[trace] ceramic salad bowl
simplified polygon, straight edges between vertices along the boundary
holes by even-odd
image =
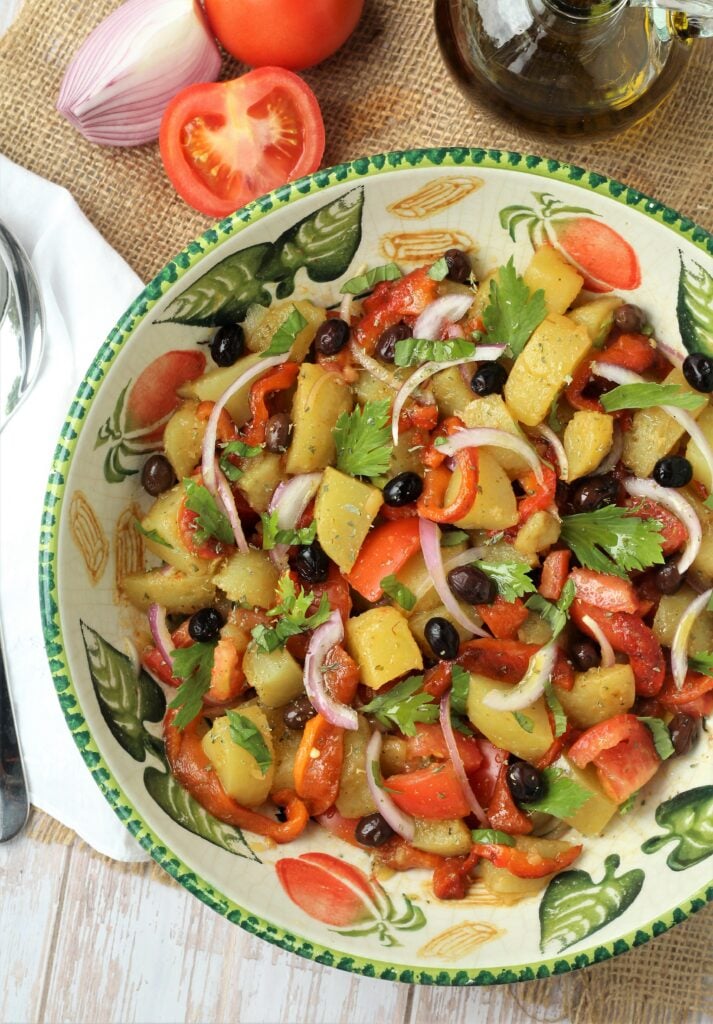
[[[190,243],[140,294],[102,345],[78,390],[59,439],[45,500],[40,553],[40,584],[46,647],[61,707],[88,769],[121,820],[145,850],[187,889],[232,922],[288,950],[318,962],[372,977],[435,984],[487,984],[541,978],[579,968],[643,944],[702,907],[713,895],[713,748],[705,730],[691,754],[672,760],[628,814],[616,816],[603,836],[588,840],[575,868],[557,876],[536,896],[508,902],[475,884],[464,901],[442,902],[434,898],[427,872],[412,871],[377,880],[370,876],[369,855],[312,826],[290,847],[276,847],[211,818],[167,773],[160,725],[165,706],[164,692],[145,672],[137,677],[125,645],[143,619],[121,597],[122,577],[144,566],[143,541],[133,525],[148,501],[137,476],[173,405],[175,386],[202,373],[206,341],[216,326],[242,320],[250,303],[307,296],[327,307],[338,304],[340,284],[365,266],[394,261],[406,268],[434,260],[451,246],[470,250],[480,275],[513,257],[523,267],[540,239],[553,233],[600,285],[641,306],[669,350],[713,350],[713,236],[654,200],[600,175],[550,160],[497,151],[458,148],[395,153],[356,160],[299,180],[257,200]],[[300,883],[283,887],[288,858]],[[501,211],[518,205],[519,219]],[[272,271],[257,277],[258,264]]]

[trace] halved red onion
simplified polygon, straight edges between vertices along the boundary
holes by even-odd
[[[671,671],[676,688],[680,690],[684,684],[688,668],[688,644],[691,632],[697,618],[706,608],[713,593],[713,587],[695,597],[686,608],[677,625],[671,646]]]
[[[302,516],[309,503],[316,493],[322,478],[322,472],[301,474],[287,481],[283,481],[276,487],[268,506],[268,512],[277,511],[277,524],[280,529],[294,529]],[[279,567],[285,567],[287,560],[288,545],[276,545],[269,553],[272,560]]]
[[[399,808],[388,793],[378,784],[374,772],[374,764],[379,765],[382,746],[382,737],[378,730],[374,730],[366,749],[366,771],[368,787],[378,811],[390,827],[400,836],[408,842],[413,842],[415,835],[415,826],[414,819]]]
[[[482,629],[480,625],[464,613],[448,585],[444,569],[440,544],[441,532],[436,523],[420,518],[419,523],[420,542],[426,567],[431,576],[434,587],[444,605],[450,612],[455,620],[471,632],[480,637],[486,637],[490,635]]]
[[[413,338],[433,340],[438,339],[444,326],[461,320],[472,304],[474,295],[462,293],[451,293],[439,297],[426,306],[413,325]]]
[[[545,687],[553,672],[557,655],[557,643],[553,640],[538,651],[531,657],[525,675],[519,683],[507,691],[491,690],[483,696],[483,704],[490,708],[500,711],[523,711],[529,707],[543,695]]]
[[[328,652],[344,638],[344,630],[341,615],[336,609],[325,622],[314,630],[307,649],[304,666],[304,683],[308,699],[317,712],[333,725],[352,731],[359,729],[358,713],[352,708],[334,699],[325,689],[323,669]]]
[[[559,475],[562,480],[566,482],[568,480],[569,470],[568,458],[563,444],[559,437],[550,427],[545,424],[541,424],[534,429],[549,443],[555,453],[559,466]]]
[[[279,355],[264,358],[240,375],[223,393],[216,402],[207,423],[202,446],[202,460],[201,467],[204,486],[215,496],[217,488],[215,453],[217,438],[217,430],[220,414],[227,403],[233,395],[252,380],[259,377],[268,370],[286,361],[286,355]]]
[[[462,789],[463,794],[470,809],[484,827],[488,827],[488,819],[471,786],[466,773],[462,758],[458,749],[456,737],[452,725],[450,711],[450,689],[441,698],[439,708],[439,720],[448,752],[455,772]]]
[[[604,633],[598,624],[591,616],[583,615],[582,620],[583,625],[588,629],[595,641],[599,644],[601,651],[601,668],[607,668],[612,667],[615,663],[615,654],[612,646]]]
[[[162,658],[173,672],[173,663],[172,652],[174,645],[166,621],[166,608],[154,602],[148,609],[148,619],[153,641]]]
[[[486,446],[493,447],[500,447],[514,452],[526,460],[533,471],[538,481],[542,481],[543,477],[541,462],[535,450],[523,439],[506,431],[493,428],[478,427],[480,428],[469,428],[458,431],[446,439],[444,443],[438,446],[438,450],[442,453],[449,456],[465,448]]]
[[[662,487],[653,480],[634,477],[624,480],[623,485],[628,494],[637,498],[647,498],[663,506],[683,522],[688,532],[688,541],[675,567],[681,574],[685,573],[695,559],[700,549],[702,538],[702,527],[696,511],[686,499],[675,489]]]
[[[624,440],[622,432],[615,422],[612,447],[610,451],[597,468],[592,471],[590,475],[595,476],[602,475],[608,473],[615,468],[622,456]]]
[[[241,552],[246,553],[249,549],[244,533],[233,493],[229,483],[216,463],[215,470],[218,499],[230,523],[234,536],[236,545]]]

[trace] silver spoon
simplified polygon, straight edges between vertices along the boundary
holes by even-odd
[[[0,432],[6,426],[13,414],[31,390],[36,380],[41,361],[44,336],[44,318],[39,288],[28,257],[12,234],[0,222]],[[24,827],[29,811],[28,793],[9,689],[0,622],[0,843],[11,839]]]

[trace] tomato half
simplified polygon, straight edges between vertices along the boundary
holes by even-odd
[[[253,67],[272,65],[298,70],[315,65],[335,52],[346,40],[357,25],[363,9],[363,0],[249,0],[205,0],[205,9],[211,28],[226,50],[239,60]]]
[[[258,196],[293,179],[316,170],[323,155],[325,139],[323,121],[317,100],[310,88],[295,74],[280,68],[264,67],[227,82],[196,84],[178,93],[168,105],[162,119],[159,140],[161,155],[167,175],[179,195],[194,208],[209,216],[224,217]]]

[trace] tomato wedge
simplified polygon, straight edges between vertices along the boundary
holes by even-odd
[[[263,67],[226,82],[196,84],[178,93],[167,106],[162,119],[159,140],[161,156],[167,175],[179,195],[194,208],[209,216],[223,218],[261,194],[317,169],[324,151],[325,133],[319,105],[311,89],[294,73],[281,68]]]
[[[648,782],[656,772],[662,761],[656,752],[650,731],[635,715],[623,713],[615,716],[587,729],[570,748],[568,754],[571,761],[580,769],[593,762],[596,767],[602,788],[616,803],[621,803]]]
[[[386,789],[398,807],[409,814],[420,817],[440,820],[466,817],[470,812],[460,784],[450,761],[437,765],[402,774],[393,775],[385,780]]]

